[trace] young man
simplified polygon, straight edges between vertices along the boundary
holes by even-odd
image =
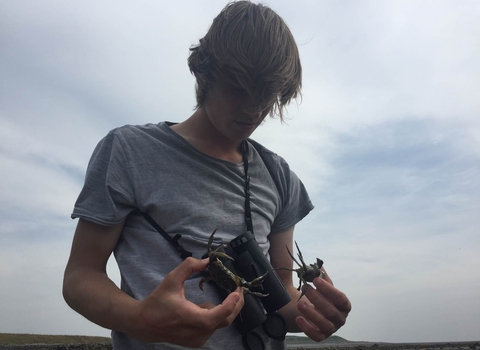
[[[215,19],[208,33],[192,51],[188,63],[197,81],[197,108],[191,117],[179,124],[166,123],[122,127],[111,131],[97,146],[89,164],[83,189],[76,203],[72,217],[79,219],[64,280],[64,297],[71,307],[100,326],[111,329],[115,349],[176,349],[182,346],[215,349],[243,349],[242,337],[232,323],[244,305],[244,296],[240,287],[222,300],[214,287],[206,283],[204,293],[198,287],[208,261],[199,259],[206,253],[209,237],[216,227],[214,246],[227,243],[247,230],[245,218],[245,162],[248,166],[250,202],[255,238],[264,253],[269,255],[273,268],[292,267],[293,263],[285,247],[294,252],[292,245],[294,226],[313,208],[305,188],[283,159],[260,146],[253,147],[250,141],[244,155],[242,145],[269,114],[282,116],[283,108],[300,93],[301,67],[296,44],[288,28],[280,17],[268,7],[240,1],[228,5]],[[328,277],[315,279],[302,298],[294,286],[290,271],[277,270],[292,299],[280,312],[284,316],[289,332],[302,331],[317,342],[325,339],[343,325],[350,310],[350,304],[346,296],[335,288]],[[194,257],[183,260],[175,249],[140,215],[136,215],[137,210],[149,214],[170,236],[181,235],[180,242]],[[121,290],[106,276],[106,262],[113,251],[122,275]],[[284,343],[269,338],[259,329],[267,349],[284,349]]]

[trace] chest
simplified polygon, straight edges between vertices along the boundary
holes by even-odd
[[[147,212],[168,232],[173,232],[192,237],[206,243],[210,234],[215,228],[219,228],[227,236],[232,238],[246,232],[245,215],[245,176],[243,164],[227,164],[206,159],[201,160],[190,157],[182,157],[174,162],[165,163],[161,162],[155,166],[150,162],[149,166],[136,172],[139,178],[135,181],[138,185],[136,189],[138,206],[141,210]],[[249,163],[250,193],[250,202],[253,224],[255,233],[259,240],[267,240],[266,236],[270,233],[270,228],[279,210],[279,202],[278,193],[268,171],[262,161],[255,159]],[[143,166],[141,161],[138,167]]]

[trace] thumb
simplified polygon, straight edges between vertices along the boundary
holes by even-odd
[[[324,275],[323,279],[329,283],[333,286],[334,285],[332,280],[331,279],[323,266],[322,266],[321,270],[323,271],[325,275]]]

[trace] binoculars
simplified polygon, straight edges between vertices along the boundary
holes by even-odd
[[[248,293],[244,293],[244,306],[235,321],[237,327],[242,335],[246,335],[262,324],[267,335],[272,338],[279,340],[285,339],[286,329],[284,319],[275,312],[290,302],[291,298],[283,283],[256,241],[253,234],[248,231],[234,239],[226,246],[218,251],[222,251],[233,258],[233,260],[224,259],[222,262],[230,271],[248,281],[252,280],[266,274],[266,276],[259,287],[250,288],[251,291],[267,295],[263,297],[259,297]],[[219,287],[217,288],[225,294],[227,292]]]

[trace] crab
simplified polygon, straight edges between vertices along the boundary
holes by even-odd
[[[218,250],[223,247],[221,245],[215,249],[211,248],[216,230],[215,228],[209,239],[208,246],[208,256],[209,260],[206,271],[207,277],[203,278],[199,283],[199,288],[203,291],[204,289],[203,284],[208,281],[213,280],[216,284],[230,293],[234,291],[239,287],[241,287],[244,294],[248,293],[260,297],[265,297],[269,295],[251,291],[250,288],[259,287],[263,281],[267,277],[268,272],[261,276],[256,278],[249,282],[248,282],[243,278],[236,275],[226,267],[220,259],[222,258],[234,261],[232,257]]]
[[[280,270],[285,270],[292,271],[296,272],[299,279],[299,285],[297,289],[298,291],[303,290],[298,300],[300,300],[302,296],[304,296],[306,292],[306,288],[302,289],[302,285],[306,286],[308,282],[313,282],[313,279],[318,277],[322,279],[325,275],[325,272],[321,270],[323,264],[322,260],[317,258],[316,263],[307,265],[303,260],[303,256],[300,250],[296,241],[295,240],[295,244],[298,251],[298,257],[301,262],[301,264],[297,261],[290,251],[286,245],[286,248],[288,253],[293,260],[299,267],[298,269],[293,269],[284,267],[282,268],[277,268]]]

